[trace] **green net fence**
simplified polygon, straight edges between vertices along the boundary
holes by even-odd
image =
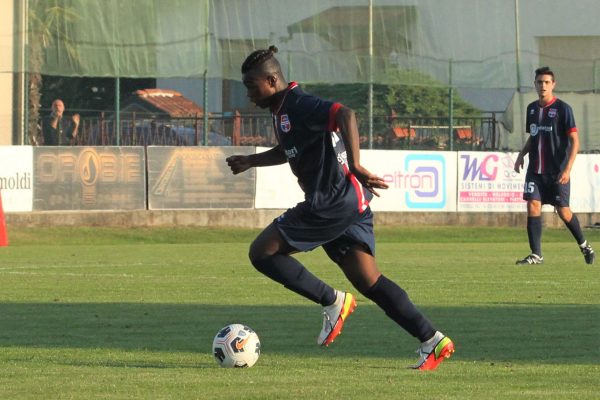
[[[460,104],[449,100],[454,96],[466,98],[479,109],[500,120],[502,132],[491,134],[492,148],[519,149],[523,141],[523,107],[537,96],[532,91],[534,70],[543,65],[550,65],[558,78],[557,92],[568,95],[583,135],[583,151],[600,150],[600,120],[596,117],[597,93],[600,87],[600,10],[596,0],[364,0],[13,0],[14,30],[0,27],[0,73],[13,73],[21,79],[15,87],[24,103],[18,107],[21,129],[17,143],[27,143],[26,137],[35,135],[39,122],[40,93],[32,89],[41,87],[42,75],[49,86],[48,76],[114,78],[117,86],[122,78],[149,78],[186,88],[192,80],[203,81],[191,95],[210,112],[228,113],[238,109],[249,111],[240,79],[240,65],[248,54],[256,49],[276,45],[287,80],[296,80],[310,89],[338,83],[337,92],[366,92],[365,83],[376,89],[368,115],[366,94],[353,96],[363,124],[360,128],[372,137],[378,135],[378,122],[394,117],[432,116],[447,118],[447,123],[428,123],[432,125],[448,125],[450,133]],[[431,112],[400,106],[396,98],[416,98],[436,92],[438,111]],[[117,97],[114,115],[119,116]]]
[[[561,78],[561,90],[594,90],[598,87],[600,50],[600,10],[595,0],[572,1],[552,0],[244,0],[24,0],[26,27],[17,24],[15,36],[24,42],[26,57],[23,63],[0,63],[1,70],[38,72],[48,75],[77,76],[154,77],[207,77],[239,80],[239,65],[250,51],[273,44],[279,46],[281,59],[289,78],[303,82],[365,82],[482,88],[510,88],[531,87],[533,70],[542,64],[550,64]]]

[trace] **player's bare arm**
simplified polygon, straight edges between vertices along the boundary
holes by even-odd
[[[569,182],[570,178],[570,172],[575,161],[579,149],[579,145],[578,132],[574,131],[568,134],[570,142],[570,149],[568,155],[567,162],[565,168],[561,172],[558,177],[558,183],[565,184]]]
[[[247,155],[234,155],[227,158],[226,161],[234,174],[239,174],[253,167],[257,167],[278,165],[287,162],[287,157],[279,144],[271,149],[262,153]]]
[[[519,153],[516,160],[515,159],[514,170],[515,172],[519,173],[522,168],[523,168],[524,164],[524,159],[525,155],[529,153],[531,146],[531,137],[528,137],[528,138],[523,148]]]
[[[360,164],[360,151],[359,136],[356,118],[353,110],[346,107],[341,107],[336,114],[336,122],[339,128],[347,153],[349,167],[351,171],[362,184],[372,193],[377,196],[380,196],[375,189],[386,189],[389,187],[382,178],[371,173]]]

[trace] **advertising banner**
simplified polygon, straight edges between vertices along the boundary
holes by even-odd
[[[0,146],[0,191],[2,198],[3,210],[6,212],[23,212],[32,211],[33,195],[33,150],[31,146]]]
[[[373,198],[371,206],[374,211],[414,211],[441,212],[456,211],[456,191],[457,183],[456,178],[457,152],[451,152],[364,150],[361,153],[361,164],[371,172],[383,178],[390,187],[386,190],[379,190],[380,197]]]
[[[143,147],[35,147],[33,152],[34,166],[34,196],[33,211],[54,210],[125,210],[146,209],[145,186],[145,160]]]
[[[152,146],[147,148],[148,166],[148,203],[149,209],[184,209],[207,208],[250,208],[254,207],[255,173],[254,168],[237,175],[233,175],[225,160],[229,156],[235,154],[254,154],[254,147],[166,147]]]
[[[570,207],[575,212],[595,213],[600,212],[600,154],[579,154],[576,159],[571,172],[571,184]]]
[[[258,168],[256,170],[256,187],[255,208],[274,209],[286,209],[291,207],[304,200],[304,194],[300,188],[295,177],[291,171],[289,164],[287,163],[281,165]],[[271,149],[266,147],[256,147],[256,154]]]
[[[526,212],[526,202],[522,199],[528,159],[526,155],[524,169],[519,173],[514,172],[514,164],[518,153],[486,152],[458,152],[458,211],[504,212],[515,211]]]
[[[390,187],[386,190],[379,190],[380,197],[375,197],[372,201],[371,206],[374,211],[456,211],[456,153],[450,152],[420,152],[377,150],[361,150],[361,164],[373,173],[384,178]],[[288,208],[303,200],[303,195],[288,164],[273,167],[259,168],[257,172],[257,187],[256,208]],[[257,153],[266,149],[257,148]]]

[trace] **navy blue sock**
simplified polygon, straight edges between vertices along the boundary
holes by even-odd
[[[542,219],[541,215],[536,217],[527,217],[527,230],[530,248],[532,253],[542,257],[541,247],[542,225]]]
[[[575,214],[574,215],[573,213],[572,218],[569,222],[565,222],[565,224],[576,240],[578,245],[579,245],[585,242],[585,238],[580,226],[578,219]]]
[[[255,268],[260,272],[289,289],[299,294],[312,301],[325,306],[333,304],[336,298],[334,289],[316,277],[311,273],[298,261],[289,255],[276,254],[255,260],[251,260]]]
[[[384,276],[382,274],[375,284],[369,289],[362,294],[376,303],[385,313],[389,317],[393,320],[413,336],[423,342],[429,339],[435,334],[436,330],[429,321],[415,306],[411,301],[405,291],[395,283]]]

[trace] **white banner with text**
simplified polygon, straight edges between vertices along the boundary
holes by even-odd
[[[570,175],[571,179],[571,187],[570,204],[571,208],[574,212],[587,213],[595,213],[600,212],[600,154],[578,154]]]
[[[519,174],[514,171],[514,164],[518,153],[494,152],[458,152],[458,211],[487,212],[526,212],[526,202],[522,199],[529,156],[525,156],[525,165]],[[579,154],[576,159],[570,175],[571,180],[570,207],[575,212],[600,212],[600,155],[594,154]],[[545,205],[542,211],[553,212],[554,208],[550,205]]]
[[[0,189],[4,212],[25,212],[35,210],[116,209],[144,209],[145,197],[144,153],[139,148],[35,148],[28,146],[0,146]],[[517,153],[499,152],[454,152],[375,150],[361,150],[361,162],[368,170],[384,179],[389,186],[388,190],[378,190],[380,197],[375,197],[371,204],[373,211],[436,212],[526,212],[526,203],[522,199],[527,163],[527,156],[523,172],[516,173],[513,168]],[[225,207],[241,208],[254,207],[260,209],[286,209],[303,200],[304,196],[288,164],[261,168],[236,176],[230,174],[223,159],[230,153],[264,152],[269,148],[258,147],[241,149],[227,148],[194,149],[180,148],[166,149],[165,158],[172,161],[173,170],[157,164],[155,153],[161,149],[150,148],[148,191],[150,191],[151,209]],[[571,172],[570,206],[575,213],[600,213],[600,154],[579,154]],[[61,201],[66,196],[95,200],[92,205]],[[155,178],[169,176],[169,185],[159,186]],[[166,195],[158,199],[156,189],[164,186]],[[242,203],[231,203],[234,196],[245,199]],[[78,192],[93,189],[93,197]],[[552,206],[545,206],[543,211],[552,212]],[[125,179],[127,184],[114,182]],[[203,150],[212,156],[202,156]],[[215,169],[220,171],[213,179]],[[204,189],[197,191],[198,184]],[[197,163],[188,165],[191,160]]]
[[[527,156],[523,170],[519,173],[514,171],[514,164],[518,153],[486,152],[458,152],[458,211],[493,212],[508,212],[513,211],[526,212],[526,202],[522,199],[527,165]]]
[[[295,205],[299,202],[303,201],[304,195],[297,182],[296,178],[291,171],[290,164],[286,163],[281,165],[266,167],[256,168],[255,208],[260,209],[286,209]],[[266,147],[256,147],[256,153],[260,153],[271,149]]]
[[[33,151],[31,146],[0,146],[0,194],[2,198],[3,210],[6,212],[23,212],[32,211],[33,197]]]
[[[456,152],[424,152],[373,150],[361,150],[361,164],[373,173],[384,178],[390,189],[378,191],[380,196],[373,199],[371,206],[374,211],[456,211]],[[258,168],[257,175],[255,208],[289,208],[303,200],[303,195],[288,165],[284,164],[279,166]],[[267,150],[258,146],[257,153]]]
[[[386,190],[378,190],[380,196],[373,199],[371,206],[374,211],[444,212],[456,211],[456,178],[457,152],[366,150],[361,152],[361,164],[374,174],[383,178],[390,187]]]

